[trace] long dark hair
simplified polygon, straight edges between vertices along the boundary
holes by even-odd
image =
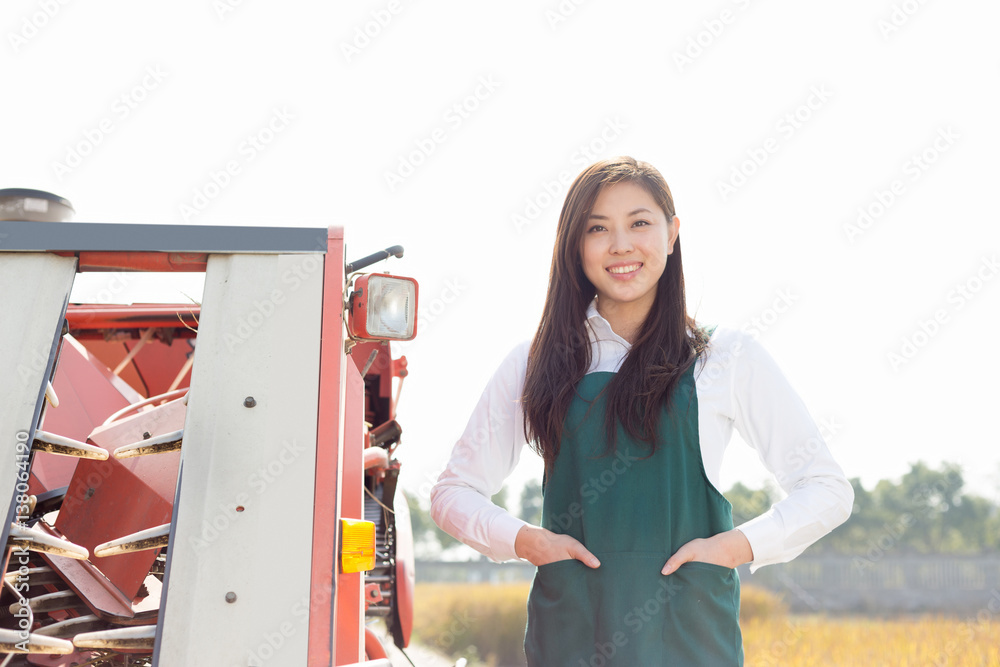
[[[549,469],[558,454],[563,424],[578,384],[591,364],[591,349],[585,313],[597,290],[584,273],[581,261],[582,237],[597,197],[603,188],[626,180],[644,188],[663,210],[669,223],[676,215],[672,195],[662,175],[651,165],[627,156],[597,162],[581,173],[571,185],[560,215],[543,315],[531,346],[523,394],[526,436]],[[617,424],[622,424],[629,436],[648,443],[654,452],[661,407],[667,402],[681,375],[707,346],[708,336],[687,314],[679,237],[660,278],[654,303],[621,367],[607,386],[607,411],[605,417],[608,453],[614,452]]]

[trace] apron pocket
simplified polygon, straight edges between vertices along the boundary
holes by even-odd
[[[670,601],[666,608],[664,622],[675,634],[669,651],[677,657],[677,664],[743,665],[742,637],[739,625],[740,589],[738,575],[734,569],[703,562],[687,562],[667,578]]]
[[[574,558],[539,566],[531,586],[527,608],[527,625],[525,639],[525,649],[529,667],[555,667],[561,665],[577,665],[581,658],[587,666],[590,652],[577,639],[594,636],[594,616],[590,612],[590,590],[594,583],[593,570]]]
[[[596,553],[602,564],[595,570],[574,559],[538,566],[528,599],[528,623],[525,638],[525,650],[529,667],[654,667],[662,665],[729,667],[742,664],[742,641],[738,625],[739,585],[735,570],[707,563],[687,563],[667,578],[659,573],[668,556],[661,553]]]

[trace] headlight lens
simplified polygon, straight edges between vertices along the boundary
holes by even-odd
[[[416,281],[410,278],[381,274],[370,274],[357,278],[351,298],[349,329],[354,337],[364,339],[410,340],[416,336],[416,319],[418,292]]]
[[[412,337],[414,332],[416,291],[414,282],[389,278],[373,276],[368,282],[369,291],[367,321],[368,333],[379,338],[406,339]]]

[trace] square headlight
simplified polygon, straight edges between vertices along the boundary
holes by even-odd
[[[389,340],[412,340],[416,334],[416,321],[418,286],[414,279],[383,274],[368,274],[357,278],[350,300],[349,329],[354,337],[362,339]]]

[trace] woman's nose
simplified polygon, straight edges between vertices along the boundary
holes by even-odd
[[[611,254],[624,254],[632,251],[632,246],[631,235],[626,231],[612,231],[610,250]]]

